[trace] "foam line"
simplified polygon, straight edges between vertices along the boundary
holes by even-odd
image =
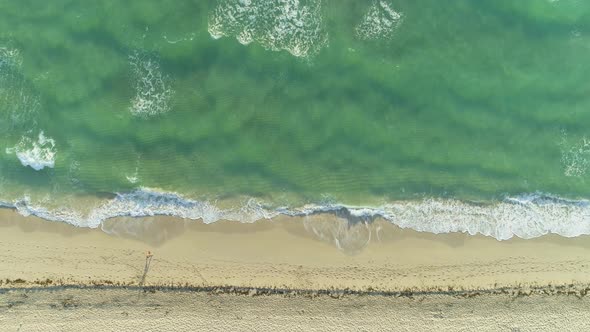
[[[249,199],[243,205],[227,209],[223,209],[210,202],[192,200],[175,193],[157,191],[146,187],[132,192],[119,194],[114,198],[96,207],[89,213],[85,215],[70,209],[51,210],[35,204],[27,197],[1,206],[14,208],[24,216],[33,215],[49,220],[64,222],[81,227],[99,228],[103,221],[117,217],[173,216],[186,219],[201,220],[206,223],[211,223],[221,220],[249,223],[282,215],[301,217],[324,213],[336,214],[352,223],[361,221],[370,222],[376,218],[383,218],[400,227],[424,232],[437,233],[465,232],[472,235],[480,234],[502,240],[506,240],[515,236],[528,239],[552,233],[567,237],[572,237],[590,234],[590,202],[586,200],[570,200],[540,193],[527,194],[514,197],[508,197],[501,201],[488,204],[480,204],[451,199],[427,199],[415,201],[399,201],[377,207],[360,207],[341,204],[319,205],[310,204],[296,208],[285,208],[271,209],[255,199]]]

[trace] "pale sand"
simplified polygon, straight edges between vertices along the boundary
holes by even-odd
[[[303,297],[263,296],[256,297],[222,294],[212,295],[201,293],[173,292],[140,293],[135,291],[117,289],[113,290],[70,290],[54,292],[43,291],[37,292],[14,291],[0,297],[0,330],[5,331],[221,331],[460,331],[561,331],[588,331],[590,327],[588,316],[590,298],[577,299],[565,296],[535,296],[515,298],[505,295],[489,295],[466,299],[440,295],[409,298],[401,298],[377,296],[349,296],[339,299],[324,297],[311,298]]]
[[[229,318],[220,318],[216,315],[238,311],[249,317],[249,324],[264,324],[254,317],[273,317],[275,323],[294,324],[298,321],[325,320],[322,324],[364,322],[376,328],[417,319],[434,322],[436,308],[448,315],[444,326],[456,331],[463,324],[484,324],[483,316],[489,311],[499,321],[487,321],[489,329],[510,330],[505,316],[516,310],[523,310],[512,321],[516,327],[522,326],[522,331],[562,320],[580,328],[590,316],[590,305],[585,294],[590,283],[590,237],[567,238],[548,236],[531,240],[517,239],[501,242],[491,238],[461,234],[435,235],[400,229],[382,221],[348,228],[333,216],[316,216],[307,220],[286,218],[249,224],[222,222],[209,225],[169,218],[153,218],[112,220],[104,228],[119,235],[109,235],[98,229],[80,229],[65,224],[43,221],[33,217],[24,218],[9,210],[0,210],[0,287],[13,293],[1,295],[0,324],[54,324],[65,314],[73,325],[84,324],[75,317],[86,317],[88,324],[107,318],[118,324],[133,324],[150,317],[148,304],[130,305],[137,315],[115,319],[120,313],[108,305],[111,293],[124,290],[69,290],[80,306],[75,311],[59,310],[46,303],[65,296],[64,290],[38,293],[36,301],[23,300],[21,306],[8,306],[11,296],[21,296],[15,288],[40,286],[47,283],[72,285],[103,284],[194,286],[276,287],[300,290],[349,289],[360,291],[414,291],[414,300],[385,296],[347,296],[337,301],[326,295],[317,297],[312,301],[305,296],[286,298],[279,295],[255,297],[198,293],[157,292],[147,298],[175,308],[179,330],[185,323],[204,324],[207,319],[231,327],[239,323]],[[490,288],[493,293],[472,298],[435,295],[427,292],[450,289],[472,290],[468,296]],[[223,302],[218,311],[201,311],[193,317],[192,313],[203,306],[203,302]],[[531,292],[535,294],[572,292],[571,296],[517,296]],[[154,253],[149,269],[145,270],[146,250]],[[298,309],[317,310],[317,314],[297,316]],[[153,320],[154,330],[169,319]],[[334,234],[345,249],[336,249]],[[91,305],[99,300],[106,303],[98,309]],[[298,330],[314,330],[313,323]],[[537,320],[523,325],[527,318]],[[415,317],[402,319],[407,314]]]

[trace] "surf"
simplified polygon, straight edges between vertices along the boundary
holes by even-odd
[[[239,205],[224,207],[211,201],[202,201],[188,198],[176,193],[147,188],[141,188],[134,191],[115,194],[114,198],[103,201],[85,213],[72,208],[50,209],[26,196],[20,199],[9,201],[5,200],[0,206],[13,208],[24,216],[35,216],[51,221],[63,222],[80,227],[98,228],[107,220],[119,217],[140,217],[168,216],[191,220],[199,220],[206,224],[224,220],[245,223],[252,223],[281,216],[302,217],[332,215],[346,221],[350,225],[367,224],[381,218],[399,227],[437,234],[458,232],[492,237],[498,240],[507,240],[513,237],[528,239],[539,237],[548,234],[556,234],[566,237],[573,237],[590,234],[590,201],[584,199],[574,200],[542,193],[532,193],[515,196],[508,196],[498,201],[481,203],[454,199],[428,198],[418,200],[396,201],[378,206],[354,206],[336,203],[330,204],[307,204],[296,207],[283,206],[275,207],[255,198],[249,198]]]

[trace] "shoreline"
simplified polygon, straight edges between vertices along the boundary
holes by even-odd
[[[108,198],[90,197],[78,198],[71,197],[71,201],[49,207],[26,196],[11,203],[0,201],[0,207],[16,210],[24,216],[35,216],[48,221],[61,222],[84,228],[99,228],[112,220],[131,217],[136,218],[173,218],[197,221],[207,224],[225,221],[253,223],[280,218],[305,218],[328,214],[347,220],[350,224],[361,223],[370,223],[380,219],[400,228],[435,234],[464,233],[487,236],[502,241],[514,238],[531,239],[554,233],[567,238],[590,235],[590,202],[586,199],[570,199],[540,192],[526,193],[514,196],[506,196],[502,199],[485,202],[447,198],[427,198],[382,202],[371,205],[349,205],[341,203],[309,203],[298,206],[269,206],[255,198],[244,197],[211,202],[191,199],[178,193],[142,187],[129,192],[113,194]]]

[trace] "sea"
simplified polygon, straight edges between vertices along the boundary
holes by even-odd
[[[299,217],[332,213],[352,225],[384,219],[400,227],[434,233],[465,232],[506,240],[515,236],[527,239],[551,233],[572,237],[590,233],[590,1],[579,0],[235,0],[0,0],[0,206],[46,219],[96,229],[115,217],[172,216],[209,224],[221,220],[250,223],[283,215]]]

